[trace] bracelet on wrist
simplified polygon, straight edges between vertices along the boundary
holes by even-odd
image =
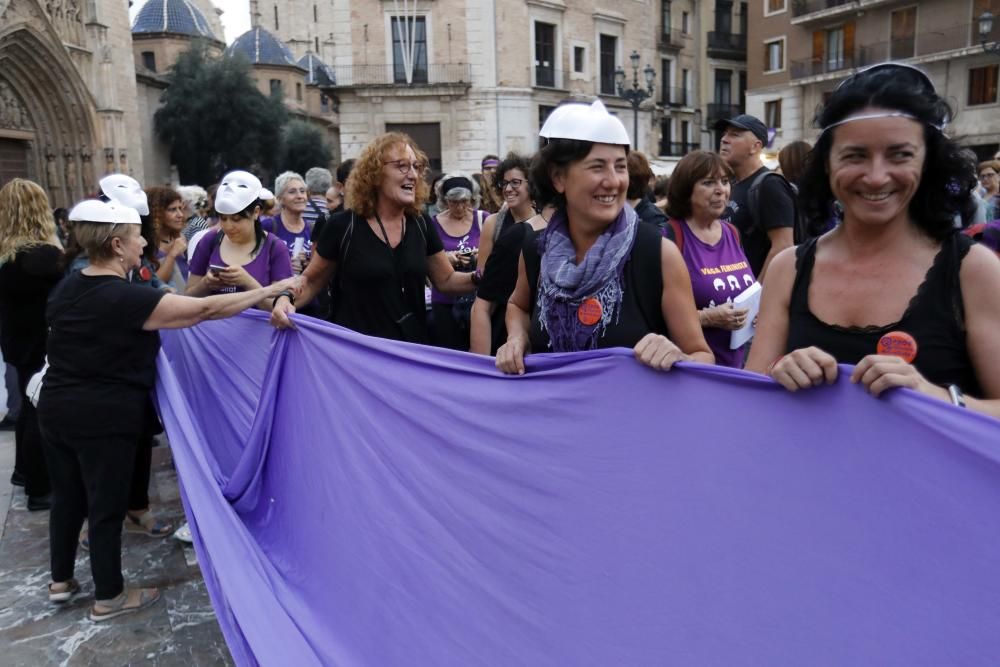
[[[471,274],[471,278],[473,285],[478,286],[482,279],[482,271],[478,268]]]
[[[287,290],[283,290],[277,294],[274,298],[272,302],[272,310],[276,305],[278,300],[282,297],[287,297],[291,305],[295,306],[295,300],[294,295],[291,291]]]

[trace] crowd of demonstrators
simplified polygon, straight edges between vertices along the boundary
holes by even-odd
[[[260,219],[260,204],[259,195],[262,188],[259,178],[245,171],[232,171],[224,177],[216,195],[215,209],[220,221],[219,228],[201,239],[191,259],[191,272],[185,293],[191,297],[239,292],[251,292],[293,275],[288,246],[276,234],[264,231]]]
[[[796,216],[795,196],[782,177],[767,177],[773,173],[762,163],[762,151],[768,142],[767,128],[759,119],[748,115],[739,115],[731,119],[719,121],[715,128],[722,133],[719,153],[732,169],[735,179],[732,185],[728,209],[723,218],[734,225],[741,234],[742,244],[754,275],[763,280],[770,262],[778,252],[793,245]]]
[[[16,368],[19,395],[24,397],[29,379],[44,365],[48,326],[45,317],[45,306],[50,292],[62,277],[61,261],[63,249],[58,237],[51,207],[44,191],[37,183],[23,179],[13,179],[0,189],[0,343],[4,360]],[[24,486],[28,509],[32,511],[48,509],[50,504],[50,483],[43,452],[36,411],[30,401],[22,400],[15,428],[15,463],[12,482]]]
[[[634,349],[637,359],[654,368],[668,370],[675,362],[690,359],[711,363],[714,359],[702,333],[686,268],[677,247],[662,238],[658,228],[641,222],[625,200],[629,181],[627,162],[629,140],[623,124],[598,101],[590,105],[563,105],[552,112],[539,134],[547,140],[534,159],[531,176],[541,204],[554,203],[556,210],[544,232],[526,234],[516,286],[506,309],[507,341],[497,350],[496,367],[508,374],[524,374],[524,357],[532,351],[564,352],[622,346]]]
[[[103,621],[148,607],[160,598],[157,588],[126,587],[121,570],[121,532],[128,515],[131,476],[139,442],[156,419],[148,398],[155,379],[155,359],[159,346],[158,329],[187,327],[204,320],[231,316],[283,290],[283,283],[242,293],[195,299],[129,283],[128,274],[140,267],[145,240],[139,232],[141,224],[138,211],[116,203],[87,199],[71,211],[76,239],[87,252],[88,266],[67,276],[52,292],[45,313],[49,328],[48,367],[39,399],[38,414],[52,486],[49,536],[52,580],[48,585],[49,600],[60,603],[72,600],[82,589],[73,574],[79,534],[86,517],[88,523],[91,572],[95,583],[95,601],[88,612],[90,620]]]
[[[800,201],[813,220],[820,220],[834,199],[843,207],[843,220],[834,230],[778,255],[765,280],[759,325],[746,367],[769,375],[791,391],[835,381],[839,363],[857,364],[850,378],[877,396],[894,387],[907,387],[936,398],[1000,417],[1000,266],[995,255],[957,232],[952,221],[976,185],[973,164],[943,132],[952,112],[923,71],[893,63],[864,70],[846,79],[831,96],[816,119],[821,133],[801,183]]]
[[[482,227],[489,213],[477,207],[480,197],[479,187],[472,178],[456,171],[437,181],[436,192],[438,199],[444,201],[444,208],[430,219],[434,230],[438,234],[447,259],[455,271],[471,272],[476,269]],[[470,335],[470,316],[474,295],[448,295],[432,287],[431,299],[430,342],[437,346],[468,351]]]
[[[303,271],[311,256],[313,243],[312,234],[316,217],[308,218],[310,200],[304,179],[297,172],[285,171],[276,178],[274,193],[279,206],[278,214],[269,218],[261,217],[261,227],[266,232],[273,233],[284,242],[288,249],[293,272],[296,276]]]
[[[178,292],[184,293],[189,271],[186,253],[188,242],[182,233],[186,223],[185,206],[180,194],[172,188],[155,186],[146,189],[146,193],[148,201],[149,213],[157,238],[155,257],[159,264],[156,273],[160,280]]]
[[[733,330],[744,328],[749,312],[747,308],[734,306],[733,300],[755,284],[755,277],[740,243],[740,234],[732,224],[721,220],[727,208],[731,187],[732,170],[718,154],[704,151],[693,151],[680,160],[671,177],[667,210],[672,219],[663,233],[678,246],[691,280],[694,298],[703,332],[718,365],[742,368],[745,350],[729,347]]]
[[[424,289],[426,281],[444,294],[467,294],[473,291],[478,274],[456,272],[446,256],[439,236],[422,215],[428,189],[424,176],[427,163],[426,157],[406,134],[386,132],[369,143],[357,159],[347,183],[345,211],[332,216],[323,228],[310,263],[299,279],[298,295],[283,295],[276,299],[271,321],[280,328],[292,327],[289,315],[296,311],[295,302],[307,303],[334,280],[330,320],[335,323],[365,334],[413,342],[426,342],[428,338]]]
[[[521,249],[527,229],[542,231],[547,220],[535,210],[533,189],[529,178],[530,164],[528,158],[511,153],[500,163],[495,187],[503,198],[503,206],[499,212],[488,217],[483,226],[476,266],[482,275],[470,315],[470,352],[492,356],[507,337],[505,318],[507,303],[516,285]]]

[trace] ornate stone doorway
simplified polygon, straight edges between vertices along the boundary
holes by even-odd
[[[0,187],[14,178],[32,178],[28,166],[28,157],[29,153],[28,142],[19,140],[0,138]]]

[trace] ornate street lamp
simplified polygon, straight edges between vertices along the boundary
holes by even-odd
[[[994,41],[989,43],[987,40],[993,29],[994,15],[988,10],[979,16],[978,21],[978,31],[980,36],[981,44],[985,52],[996,54],[1000,54],[1000,42]]]
[[[650,64],[643,69],[646,85],[646,89],[641,88],[638,77],[640,60],[640,54],[634,50],[629,57],[633,73],[633,77],[630,88],[625,88],[626,71],[620,66],[615,69],[615,83],[618,96],[629,102],[633,109],[633,141],[637,144],[633,147],[638,149],[638,111],[642,102],[653,95],[656,72]]]

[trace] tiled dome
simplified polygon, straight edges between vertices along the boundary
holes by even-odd
[[[205,17],[199,9],[188,0],[148,0],[137,15],[132,28],[132,33],[175,33],[218,39],[213,33]]]
[[[316,84],[322,86],[330,86],[335,85],[335,74],[331,68],[319,59],[317,55],[311,52],[307,52],[305,56],[298,61],[298,66],[306,70],[307,72],[306,84]]]
[[[239,36],[226,50],[226,55],[231,56],[239,54],[247,58],[251,64],[256,64],[290,66],[297,66],[292,53],[288,47],[274,35],[268,31],[258,26]]]

